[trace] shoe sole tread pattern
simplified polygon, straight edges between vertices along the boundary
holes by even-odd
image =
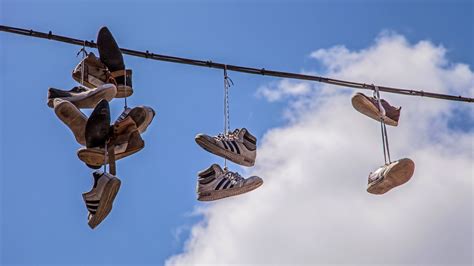
[[[363,96],[361,95],[355,95],[352,99],[352,104],[355,109],[359,112],[379,122],[380,122],[379,109],[372,104],[372,103]],[[398,126],[398,122],[393,120],[387,116],[383,116],[384,121],[386,125],[394,126]]]
[[[234,188],[222,190],[210,191],[198,193],[198,198],[196,198],[200,201],[213,201],[221,199],[238,195],[246,193],[256,189],[256,188],[260,187],[263,183],[263,181],[261,181],[254,183],[254,184],[242,187]]]
[[[118,192],[121,185],[121,181],[117,178],[113,178],[108,181],[105,188],[104,187],[103,197],[100,199],[99,206],[95,215],[94,214],[87,224],[93,229],[103,221],[108,215],[112,211],[113,202]]]
[[[82,145],[86,145],[85,134],[85,128],[87,121],[87,117],[78,110],[72,103],[64,101],[58,104],[54,109],[55,112],[59,119],[69,127],[73,133],[77,142]],[[71,114],[72,116],[67,115]]]
[[[397,165],[390,169],[389,174],[382,179],[376,182],[372,183],[368,185],[367,192],[378,195],[384,194],[394,188],[400,186],[404,184],[410,180],[414,173],[415,165],[413,161],[407,158],[399,160]]]
[[[236,154],[226,150],[209,142],[203,138],[196,138],[195,140],[199,146],[200,146],[207,151],[211,153],[229,160],[240,165],[250,167],[254,166],[255,162],[255,160],[250,160],[246,159],[243,155]]]

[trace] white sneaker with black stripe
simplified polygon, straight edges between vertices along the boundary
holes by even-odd
[[[221,168],[218,164],[213,164],[208,168],[198,173],[197,190],[197,199],[200,201],[212,201],[232,196],[243,194],[253,190],[257,188],[263,184],[263,180],[257,176],[252,176],[246,179],[241,176],[236,172],[232,172]]]
[[[254,136],[249,133],[247,129],[243,128],[241,129],[236,129],[232,132],[225,135],[220,133],[218,136],[209,136],[205,134],[199,134],[194,138],[197,144],[207,151],[241,165],[249,167],[255,165],[257,140]]]
[[[89,226],[93,229],[105,219],[112,209],[113,202],[117,194],[121,184],[121,181],[116,177],[108,173],[103,172],[98,170],[93,173],[94,180],[94,184],[92,190],[83,194],[83,198],[85,202],[87,208],[89,212],[88,217],[88,222]]]

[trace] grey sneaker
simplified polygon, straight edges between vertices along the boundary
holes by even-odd
[[[94,179],[94,183],[93,187],[90,192],[83,193],[83,198],[89,213],[88,216],[88,222],[89,226],[93,229],[98,225],[105,219],[112,209],[113,202],[120,188],[121,182],[117,177],[101,171],[95,171],[93,174]]]
[[[203,134],[199,134],[194,138],[197,144],[207,151],[227,159],[235,163],[245,166],[252,166],[255,164],[256,154],[256,149],[257,141],[255,137],[249,133],[247,129],[243,128],[241,129],[237,129],[233,132],[226,135],[220,134],[217,136],[210,136]]]
[[[53,102],[54,109],[55,113],[60,120],[66,125],[67,125],[74,135],[77,142],[82,145],[86,145],[85,134],[85,129],[87,121],[87,117],[73,104],[69,101],[58,98],[56,98]]]
[[[77,86],[68,91],[61,90],[53,88],[50,88],[48,92],[48,106],[52,108],[54,99],[59,98],[66,100],[72,103],[79,108],[94,108],[98,102],[104,99],[108,101],[112,100],[115,96],[117,92],[115,85],[111,84],[105,84],[96,88],[89,88],[82,86]]]
[[[368,185],[367,192],[374,194],[383,194],[394,188],[403,184],[410,180],[414,173],[415,166],[414,162],[410,159],[404,158],[386,165],[382,166],[372,173],[369,174],[368,181]]]
[[[395,108],[397,107],[392,106],[385,100],[381,99],[381,104],[385,112],[384,116],[382,112],[379,107],[378,102],[375,98],[367,96],[361,93],[356,93],[352,98],[352,104],[355,109],[361,113],[369,117],[378,121],[382,118],[387,125],[396,126],[398,125],[400,115],[401,107]]]
[[[119,117],[116,121],[117,122],[118,122],[122,121],[128,117],[131,117],[136,124],[138,131],[141,133],[145,132],[147,128],[151,123],[156,113],[155,112],[151,107],[145,106],[137,106],[139,107],[130,108],[126,108]]]
[[[212,164],[209,168],[198,173],[197,190],[197,199],[200,201],[212,201],[246,193],[257,188],[263,184],[263,180],[257,176],[252,176],[246,179],[245,179],[236,172],[232,172],[225,169],[223,170],[218,164]]]

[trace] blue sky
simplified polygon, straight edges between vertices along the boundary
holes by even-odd
[[[222,160],[201,150],[193,141],[196,133],[218,134],[222,129],[222,71],[153,61],[125,56],[126,65],[134,71],[134,94],[128,100],[129,105],[150,105],[158,112],[152,125],[144,135],[145,147],[140,153],[118,162],[118,175],[122,182],[112,213],[94,232],[87,225],[87,213],[80,194],[91,188],[93,172],[77,159],[76,151],[79,147],[69,130],[58,120],[46,103],[47,87],[68,89],[76,85],[71,76],[72,69],[80,60],[75,56],[80,47],[0,32],[1,168],[0,186],[1,206],[0,256],[2,264],[154,264],[161,265],[171,255],[181,252],[190,227],[201,218],[190,215],[198,203],[195,199],[196,172]],[[176,1],[24,1],[2,0],[0,4],[0,24],[55,33],[82,39],[95,39],[98,29],[104,25],[109,27],[121,47],[151,51],[156,53],[287,71],[319,70],[323,66],[308,57],[315,50],[341,44],[354,50],[366,48],[384,30],[394,31],[405,36],[411,42],[426,40],[445,46],[449,60],[473,66],[474,60],[473,1],[467,1],[248,1]],[[286,106],[286,101],[269,103],[256,95],[256,89],[279,79],[229,72],[235,84],[231,89],[231,127],[247,127],[260,139],[268,129],[286,124],[282,114]],[[111,104],[114,117],[118,116],[123,105],[123,100],[115,99]]]

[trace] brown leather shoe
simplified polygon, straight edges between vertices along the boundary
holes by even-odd
[[[373,97],[369,97],[361,93],[356,93],[352,98],[352,104],[355,109],[361,113],[369,117],[378,121],[382,118],[387,125],[396,126],[398,125],[399,118],[401,109],[401,107],[395,108],[397,107],[392,106],[386,101],[382,99],[381,100],[382,107],[385,109],[385,115],[383,115],[379,107],[377,100]]]

